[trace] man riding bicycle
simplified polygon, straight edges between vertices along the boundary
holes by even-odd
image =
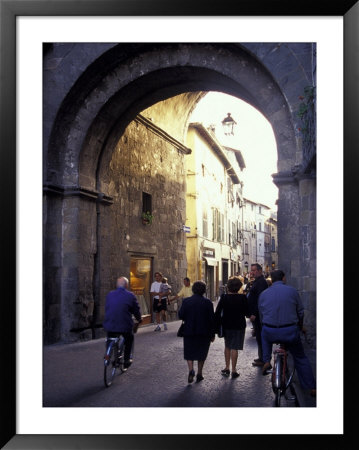
[[[116,337],[121,334],[124,338],[124,368],[128,368],[132,364],[131,356],[131,352],[134,339],[134,322],[132,316],[138,321],[137,326],[142,321],[140,308],[137,299],[133,293],[127,290],[129,282],[127,278],[123,277],[118,278],[116,283],[117,289],[110,292],[106,295],[105,318],[103,324],[104,329],[107,331],[107,338]]]
[[[285,273],[281,270],[276,270],[271,272],[272,286],[261,293],[258,300],[258,307],[260,318],[262,325],[262,340],[263,358],[264,364],[262,371],[264,376],[271,367],[272,343],[283,343],[293,356],[294,364],[297,371],[299,380],[303,388],[311,390],[311,395],[315,397],[316,391],[316,385],[310,362],[305,354],[302,342],[300,336],[300,330],[303,330],[304,308],[299,295],[295,288],[285,284]]]

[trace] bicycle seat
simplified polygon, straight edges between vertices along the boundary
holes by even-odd
[[[285,353],[286,351],[286,349],[282,344],[278,343],[279,347],[275,348],[273,351],[273,353]]]

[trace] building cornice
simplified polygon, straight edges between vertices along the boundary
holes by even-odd
[[[290,171],[285,171],[274,174],[272,174],[273,182],[278,188],[281,185],[289,184],[298,183],[298,181],[305,179],[314,179],[316,178],[315,174],[309,173],[304,173],[301,166],[296,166]]]
[[[102,193],[97,191],[92,190],[78,186],[64,186],[47,183],[45,183],[43,187],[43,193],[48,194],[57,195],[63,197],[78,197],[92,201],[99,202],[106,205],[110,205],[113,204],[113,198]]]
[[[224,147],[222,147],[213,134],[208,131],[203,125],[203,124],[198,122],[194,122],[189,124],[189,128],[195,129],[206,142],[217,156],[222,163],[226,170],[229,176],[232,180],[234,184],[239,184],[240,181],[231,163],[227,157],[224,152]]]
[[[134,121],[144,126],[153,133],[173,146],[181,153],[186,155],[191,154],[192,150],[181,143],[167,133],[162,129],[156,125],[150,120],[140,114],[135,117]]]

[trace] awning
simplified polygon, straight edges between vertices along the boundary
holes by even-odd
[[[203,258],[209,266],[217,266],[218,264],[218,263],[214,258],[204,257]]]

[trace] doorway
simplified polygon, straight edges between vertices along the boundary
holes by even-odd
[[[229,271],[228,273],[229,268],[228,264],[228,260],[222,260],[222,284],[225,285],[227,284],[229,276]]]
[[[206,296],[212,301],[214,300],[214,291],[215,293],[214,284],[214,267],[207,264],[206,263],[205,270],[205,281],[207,288]]]
[[[137,298],[141,310],[142,320],[142,325],[151,323],[151,313],[150,290],[151,270],[152,266],[152,262],[150,258],[134,257],[130,257],[130,288]]]

